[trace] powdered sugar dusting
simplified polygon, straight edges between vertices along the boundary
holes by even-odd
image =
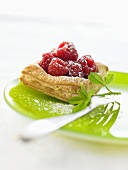
[[[66,81],[69,81],[73,83],[77,81],[79,83],[80,83],[86,80],[85,78],[75,77],[61,76],[61,80],[62,79]]]
[[[44,100],[43,99],[43,103],[42,100],[34,99],[33,104],[33,105],[37,105],[38,111],[42,112],[44,111],[48,111],[51,116],[54,116],[55,114],[62,115],[66,115],[71,113],[72,111],[73,105],[65,103],[58,102],[54,102],[50,101],[48,102]]]
[[[59,113],[61,115],[66,115],[71,113],[72,111],[73,106],[69,104],[67,105],[66,103],[65,105],[61,103],[53,103],[55,104],[52,103],[51,107],[50,111],[51,109],[50,113],[52,114],[53,113]]]

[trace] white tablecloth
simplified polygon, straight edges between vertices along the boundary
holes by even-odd
[[[127,30],[123,30],[109,25],[84,22],[71,22],[64,20],[52,20],[44,18],[18,17],[4,16],[0,16],[0,109],[0,169],[3,170],[45,170],[86,170],[105,170],[112,169],[121,170],[119,169],[128,170],[128,146],[103,144],[91,142],[84,140],[84,141],[67,136],[57,132],[43,139],[34,141],[27,143],[22,142],[18,137],[19,134],[23,127],[33,121],[13,111],[6,103],[3,97],[3,93],[5,86],[15,78],[19,77],[20,73],[24,66],[37,61],[41,59],[41,54],[50,50],[63,41],[72,41],[75,45],[80,55],[87,54],[91,54],[95,60],[103,62],[107,64],[111,70],[128,72],[127,60],[128,52],[127,48],[128,42],[128,35]]]

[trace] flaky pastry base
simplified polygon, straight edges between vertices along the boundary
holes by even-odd
[[[88,92],[90,89],[94,89],[96,92],[96,93],[101,89],[102,85],[98,85],[91,83],[89,79],[86,79],[77,77],[59,76],[53,76],[49,74],[48,74],[37,64],[31,64],[29,65],[23,69],[21,74],[20,81],[24,84],[32,88],[42,92],[48,95],[59,99],[63,101],[66,101],[72,97],[77,95],[80,88],[80,83],[84,83],[83,84]],[[96,62],[98,63],[96,63],[98,70],[98,72],[103,79],[106,75],[108,70],[108,67],[101,63]]]

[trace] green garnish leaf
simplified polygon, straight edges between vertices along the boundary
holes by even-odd
[[[87,93],[86,89],[82,83],[80,83],[82,93],[83,92],[86,96],[87,94]]]
[[[97,84],[104,84],[104,82],[100,75],[98,73],[94,72],[90,72],[89,76],[88,77],[88,78],[92,83]]]
[[[87,93],[86,89],[83,84],[81,84],[81,88],[78,92],[78,96],[71,97],[68,101],[68,103],[75,105],[72,111],[72,112],[76,112],[82,110],[87,107],[90,103],[91,101],[91,97],[93,93],[93,91],[92,90],[88,92]]]
[[[108,74],[104,79],[104,81],[106,85],[112,83],[114,80],[114,74]]]
[[[94,72],[90,72],[90,75],[89,73],[88,79],[89,79],[91,83],[96,84],[100,84],[106,88],[108,92],[101,94],[94,94],[94,90],[91,90],[87,92],[87,91],[84,85],[82,84],[80,84],[81,89],[78,92],[78,96],[71,97],[68,101],[68,103],[73,104],[74,106],[73,110],[72,111],[72,112],[76,112],[84,109],[91,103],[91,98],[92,96],[96,96],[105,97],[107,95],[118,95],[122,93],[120,92],[114,92],[110,90],[107,86],[109,84],[113,82],[114,78],[114,74],[108,74],[103,80],[102,78],[98,73]]]
[[[86,101],[85,103],[83,99],[82,101],[79,102],[77,106],[76,104],[72,110],[73,113],[78,111],[82,110],[87,107]]]
[[[67,101],[71,104],[80,104],[78,103],[84,99],[80,96],[75,96],[73,97],[72,97]]]
[[[122,93],[118,92],[113,92],[106,86],[109,84],[113,82],[114,78],[114,74],[108,74],[104,79],[104,81],[102,78],[99,74],[95,72],[91,72],[88,77],[88,78],[90,81],[91,82],[95,84],[100,84],[106,88],[108,92],[109,93],[100,94],[94,95],[97,96],[102,96],[103,97],[107,95],[117,95]]]

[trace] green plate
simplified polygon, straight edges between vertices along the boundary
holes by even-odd
[[[93,141],[98,142],[110,143],[119,144],[128,144],[128,111],[127,107],[128,87],[128,74],[119,72],[110,72],[115,74],[115,81],[111,84],[110,88],[116,91],[120,91],[123,93],[119,96],[116,96],[117,101],[121,104],[115,103],[111,103],[108,105],[101,106],[90,112],[86,115],[70,123],[62,128],[59,132],[76,138]],[[7,85],[5,89],[4,94],[5,99],[9,106],[19,113],[23,115],[32,119],[38,119],[64,115],[72,114],[72,110],[73,106],[67,103],[46,95],[42,93],[25,86],[19,82],[19,79],[15,79]]]

